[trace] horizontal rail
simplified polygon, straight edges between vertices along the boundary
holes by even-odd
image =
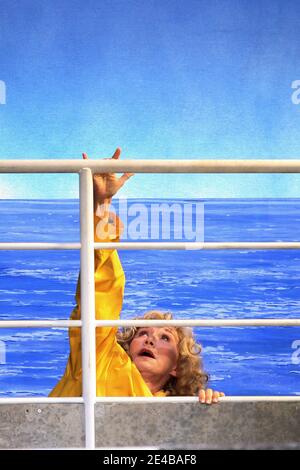
[[[131,250],[205,250],[222,250],[226,249],[235,250],[233,249],[242,250],[273,250],[283,249],[296,250],[300,249],[300,242],[119,242],[109,243],[95,243],[94,245],[96,249],[106,249]]]
[[[217,319],[213,320],[209,319],[195,320],[197,319],[189,320],[158,320],[153,319],[149,320],[96,320],[94,324],[98,327],[106,327],[110,326],[121,327],[127,327],[134,326],[138,327],[147,326],[149,327],[154,326],[170,326],[193,327],[233,327],[256,326],[300,326],[300,319],[229,319],[223,320]]]
[[[94,249],[101,249],[135,250],[255,250],[277,250],[281,249],[286,250],[300,250],[300,242],[102,242],[100,243],[94,243]],[[31,242],[18,243],[2,242],[0,245],[0,250],[78,250],[82,247],[80,243],[29,243]]]
[[[158,397],[152,396],[154,397],[96,397],[96,403],[123,403],[130,404],[177,403],[189,403],[193,402],[197,403],[199,401],[197,396],[186,396]],[[83,403],[83,397],[4,397],[0,399],[0,405],[21,404],[54,404]],[[260,402],[264,401],[271,402],[300,402],[300,396],[226,396],[218,398],[220,402]]]
[[[151,320],[95,320],[95,327],[129,327],[134,326],[138,327],[161,326],[202,327],[234,327],[267,326],[300,326],[300,319],[230,319],[222,320],[218,319],[186,320]],[[0,328],[57,328],[82,327],[82,320],[26,320],[0,320]]]
[[[78,250],[82,247],[80,243],[47,243],[41,242],[43,243],[25,242],[4,242],[0,244],[0,250]]]
[[[197,327],[228,327],[261,326],[300,326],[300,319],[228,319],[224,320],[220,319],[184,320],[144,320],[95,320],[95,327],[129,327],[134,326],[138,327],[147,326],[166,326]],[[0,320],[0,328],[57,328],[82,327],[82,320]]]
[[[84,402],[82,397],[4,397],[0,399],[0,404],[57,404],[78,403],[82,403]]]
[[[59,328],[78,327],[82,327],[82,320],[0,320],[0,328]]]
[[[242,159],[238,160],[220,160],[216,159],[206,160],[197,159],[193,160],[180,159],[176,160],[154,159],[146,159],[148,160],[129,159],[125,161],[113,160],[94,160],[58,159],[36,160],[23,160],[13,159],[0,161],[0,173],[77,173],[84,168],[89,168],[94,172],[123,172],[146,173],[300,173],[300,160],[285,159],[275,160],[268,159],[264,160],[257,159],[249,160]]]
[[[96,397],[96,403],[119,403],[134,404],[145,403],[143,404],[152,403],[184,403],[197,402],[199,401],[197,396],[174,396],[170,397]],[[227,396],[218,398],[220,402],[258,402],[262,401],[275,402],[296,402],[300,401],[300,396]]]

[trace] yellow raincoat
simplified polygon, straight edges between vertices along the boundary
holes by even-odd
[[[116,342],[116,327],[101,327],[96,329],[96,396],[153,396],[137,368],[123,348]],[[95,251],[95,303],[96,319],[102,320],[119,318],[122,306],[125,282],[125,276],[116,250],[101,249]],[[81,336],[81,328],[69,328],[70,353],[67,365],[63,376],[48,396],[54,397],[61,397],[82,396]],[[71,315],[72,320],[80,320],[80,290],[78,281],[76,293],[76,300],[77,304]],[[94,219],[95,228],[100,219],[95,214]],[[165,396],[165,392],[156,392],[154,396]],[[105,241],[98,238],[95,232],[95,241]],[[118,242],[118,236],[113,239]],[[105,240],[113,241],[109,237]]]

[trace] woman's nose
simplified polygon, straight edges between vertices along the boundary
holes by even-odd
[[[151,337],[146,337],[145,341],[145,345],[146,344],[154,345],[154,339]]]

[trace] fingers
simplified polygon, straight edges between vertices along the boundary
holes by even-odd
[[[121,149],[118,147],[111,158],[113,159],[117,159],[119,158],[121,153]],[[84,159],[88,159],[88,155],[86,153],[82,153],[83,160]],[[104,159],[108,159],[110,158],[106,158]]]
[[[206,394],[204,389],[201,389],[199,392],[199,393],[198,397],[200,402],[203,403],[205,403]]]
[[[119,158],[121,153],[121,149],[118,147],[111,158],[105,158],[102,160],[106,160],[117,159]],[[82,153],[82,155],[83,159],[87,160],[89,158],[87,154],[86,153]],[[106,175],[110,175],[108,174],[104,174],[104,176]],[[127,174],[131,176],[133,175],[131,174]],[[123,183],[122,186],[124,183],[123,181]]]
[[[121,153],[121,149],[118,147],[114,153],[112,157],[112,159],[117,159],[119,158]]]
[[[135,175],[135,173],[131,173],[127,172],[122,175],[123,177],[125,174],[126,178],[126,179],[130,179],[129,178]]]
[[[199,391],[199,395],[198,397],[200,402],[203,403],[209,404],[213,403],[217,403],[219,400],[219,398],[224,396],[226,395],[222,392],[214,391],[211,389],[205,389],[207,390],[202,389]]]
[[[124,185],[126,181],[134,175],[134,173],[124,173],[118,180],[119,184],[119,188],[120,188]]]

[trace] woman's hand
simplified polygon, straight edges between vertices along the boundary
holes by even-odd
[[[101,173],[97,174],[94,174],[94,203],[95,207],[99,204],[110,203],[111,199],[131,176],[133,176],[133,173],[125,173],[120,177],[118,178],[115,173]],[[111,159],[119,159],[121,153],[121,149],[117,148],[114,154]],[[88,159],[87,153],[82,153],[83,159]]]
[[[222,392],[214,391],[211,389],[200,389],[198,396],[199,400],[199,402],[207,404],[217,403],[219,400],[219,398],[224,396],[226,395]]]

